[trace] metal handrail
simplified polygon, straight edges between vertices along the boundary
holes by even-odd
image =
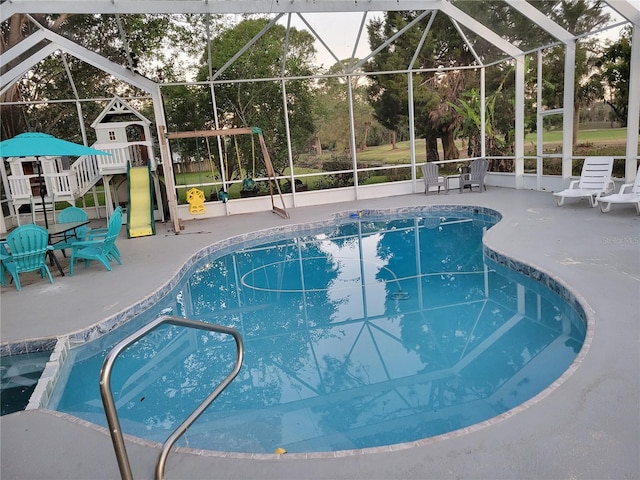
[[[239,372],[243,361],[244,351],[242,339],[238,331],[232,328],[178,317],[164,316],[156,319],[127,337],[116,345],[106,356],[100,374],[100,391],[119,468],[122,479],[132,480],[133,477],[116,408],[111,389],[111,374],[116,358],[127,347],[143,337],[161,324],[167,323],[173,325],[189,327],[227,334],[233,336],[237,347],[236,361],[233,369],[211,394],[177,427],[164,443],[156,464],[155,477],[159,480],[163,478],[166,461],[170,450],[176,442],[233,380]]]

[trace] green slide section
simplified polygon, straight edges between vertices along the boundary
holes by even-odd
[[[144,236],[155,235],[155,226],[153,210],[153,197],[152,182],[150,166],[142,167],[128,167],[128,178],[129,200],[127,214],[127,232],[129,238]]]

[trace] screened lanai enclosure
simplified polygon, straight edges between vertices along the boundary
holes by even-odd
[[[118,204],[125,206],[134,181],[127,173],[132,166],[148,166],[153,178],[149,192],[155,202],[154,220],[169,220],[177,233],[183,220],[281,208],[284,212],[301,206],[424,192],[421,167],[426,161],[439,164],[441,175],[454,175],[474,158],[489,159],[488,187],[558,191],[578,174],[585,155],[613,155],[616,181],[632,181],[637,171],[640,104],[640,6],[635,0],[497,1],[451,0],[49,0],[2,1],[1,140],[32,130],[111,152],[112,156],[42,159],[44,185],[36,185],[33,158],[3,158],[1,231],[5,232],[26,217],[37,218],[39,198],[49,200],[51,213],[73,203],[96,217],[108,216]],[[198,209],[191,200],[201,199]]]

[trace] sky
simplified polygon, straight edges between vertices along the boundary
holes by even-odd
[[[303,16],[314,30],[333,51],[338,59],[344,59],[352,56],[363,14],[359,13],[341,13],[337,15],[333,13],[320,14],[314,13]],[[316,40],[316,56],[318,64],[327,68],[336,63],[335,59],[320,42]],[[367,33],[365,24],[355,57],[363,58],[370,53]],[[291,25],[299,29],[309,29],[298,16],[294,14]],[[382,14],[377,12],[367,14],[367,23],[371,19]],[[286,17],[281,23],[286,24]]]
[[[360,12],[343,12],[338,15],[334,13],[323,13],[303,14],[306,20],[316,32],[333,51],[338,59],[348,58],[352,55],[358,32],[364,14]],[[355,56],[362,59],[372,52],[369,47],[366,26],[371,19],[383,17],[383,12],[368,12],[366,22]],[[315,40],[317,64],[329,69],[336,61],[319,40]],[[618,40],[620,33],[620,27],[601,33],[599,37],[612,41]],[[617,23],[623,18],[608,6],[605,11],[611,15],[610,24]],[[292,15],[292,26],[301,29],[309,29],[297,15]],[[279,22],[286,26],[286,16]]]
[[[341,60],[352,56],[361,22],[364,14],[360,12],[342,12],[338,13],[307,13],[303,15],[306,21],[332,50],[337,58]],[[355,54],[356,58],[364,58],[371,53],[369,46],[366,25],[373,19],[377,19],[383,17],[383,12],[369,12],[366,16],[366,23]],[[326,69],[333,65],[337,62],[318,39],[315,43],[316,51],[316,63]],[[291,15],[291,26],[301,30],[308,30],[308,28],[298,15]],[[615,41],[620,36],[620,28],[601,33],[602,38]],[[618,22],[622,19],[613,9],[607,8],[612,18],[610,24]],[[286,26],[287,16],[283,16],[278,23]]]

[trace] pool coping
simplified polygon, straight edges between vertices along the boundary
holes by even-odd
[[[348,210],[332,214],[329,219],[267,228],[229,237],[212,243],[191,255],[169,280],[138,302],[105,319],[85,328],[55,339],[55,347],[32,396],[26,410],[39,410],[80,425],[108,434],[107,428],[68,414],[46,408],[70,349],[97,339],[123,325],[152,307],[159,299],[169,294],[200,260],[213,256],[218,257],[237,249],[239,245],[246,247],[264,243],[265,237],[274,240],[290,237],[292,233],[310,232],[327,226],[359,220],[381,220],[389,216],[396,218],[404,216],[412,217],[424,212],[429,212],[482,215],[496,219],[496,228],[502,219],[502,214],[494,209],[476,205],[451,205],[429,205],[375,209]],[[583,345],[571,364],[554,382],[528,400],[509,410],[491,418],[464,428],[414,441],[359,449],[324,452],[289,453],[285,454],[228,452],[184,447],[174,447],[174,451],[193,455],[226,458],[263,460],[278,457],[294,460],[335,458],[389,452],[430,445],[437,442],[466,435],[499,423],[527,409],[541,401],[564,383],[580,367],[592,343],[595,323],[594,313],[585,298],[560,279],[538,267],[518,260],[487,246],[483,237],[482,243],[483,254],[487,259],[538,282],[557,294],[575,310],[585,323],[586,329]],[[163,444],[130,435],[124,435],[127,440],[136,444],[159,449]],[[15,345],[37,347],[51,344],[52,338],[37,340],[13,343]]]

